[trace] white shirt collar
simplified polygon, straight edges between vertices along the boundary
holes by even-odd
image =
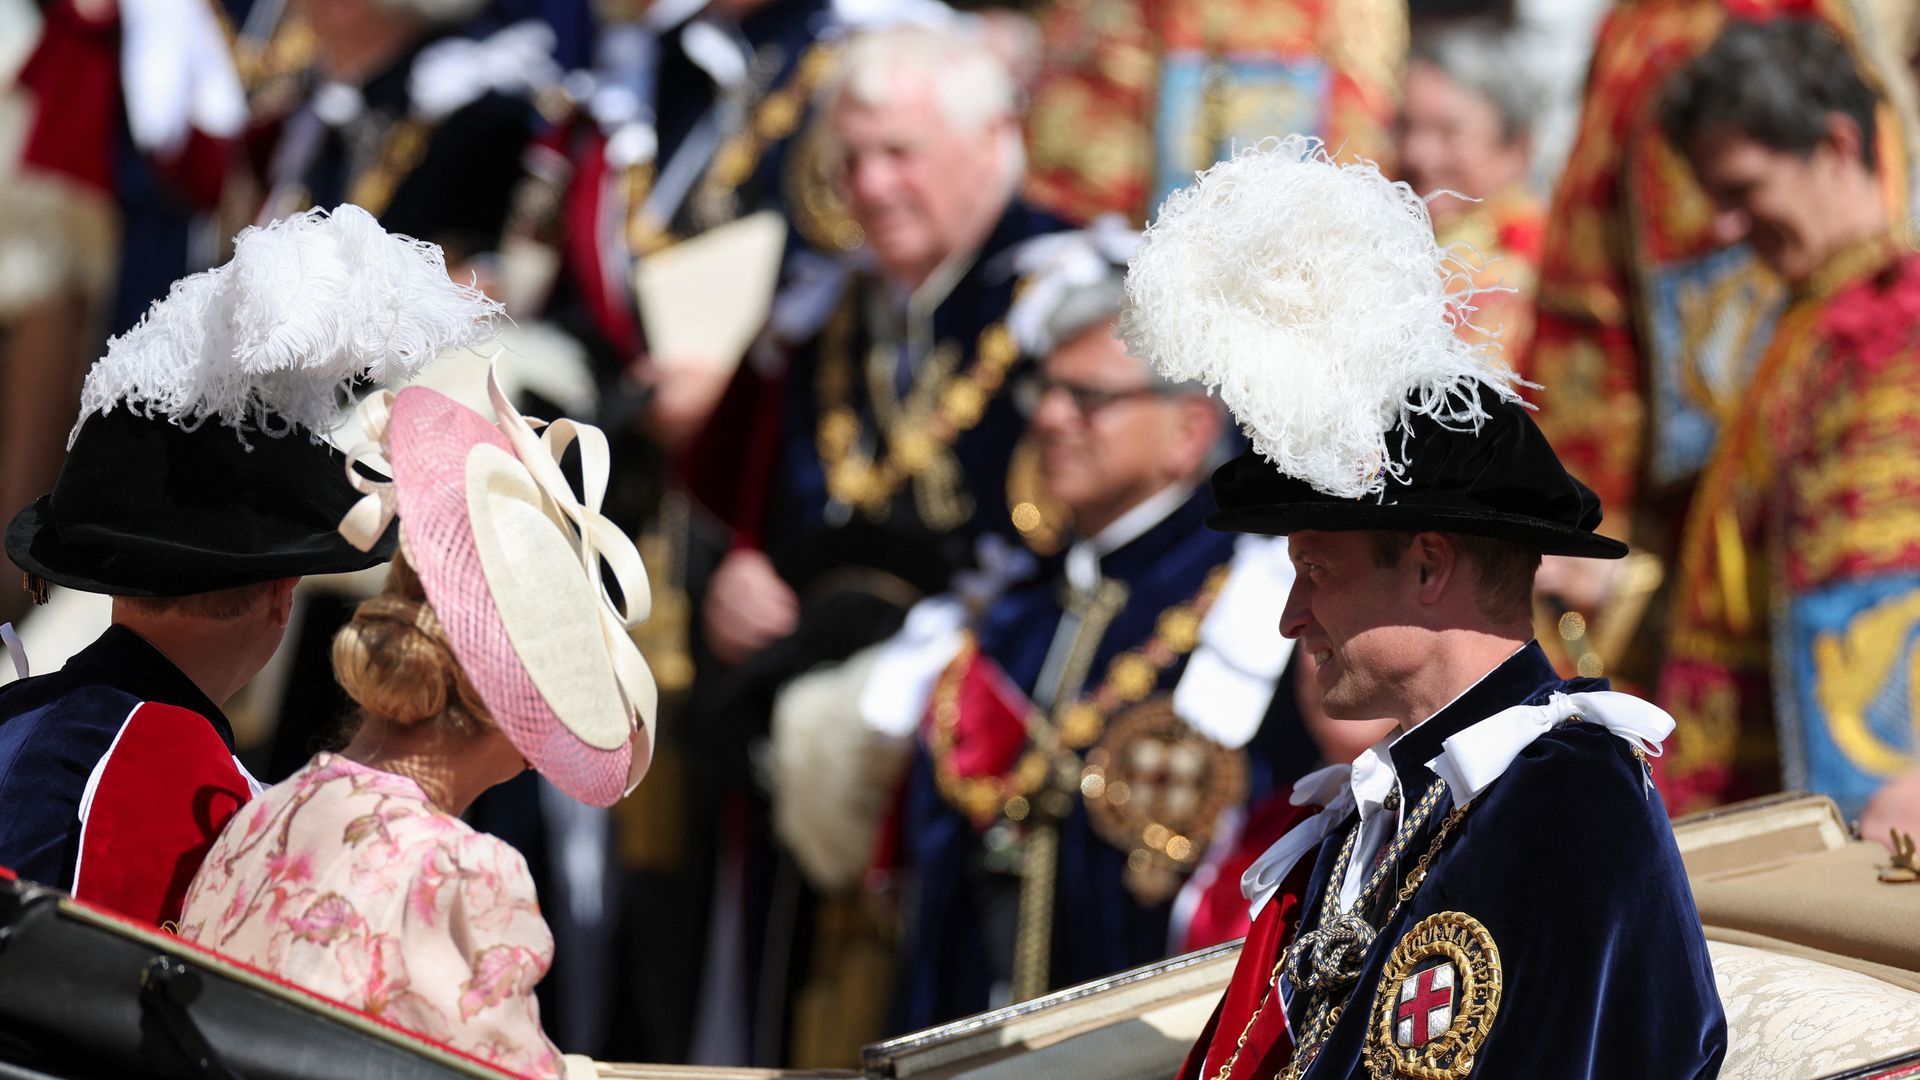
[[[1391,746],[1400,736],[1401,732],[1395,731],[1379,742],[1360,753],[1353,762],[1349,778],[1358,813],[1364,823],[1383,807],[1388,796],[1399,784],[1390,751]]]
[[[1097,587],[1100,577],[1099,563],[1104,557],[1134,541],[1168,517],[1184,503],[1193,491],[1193,485],[1177,481],[1143,500],[1117,518],[1093,537],[1076,541],[1068,550],[1065,561],[1065,572],[1070,587],[1080,592],[1090,592]]]

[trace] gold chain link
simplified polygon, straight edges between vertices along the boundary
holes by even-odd
[[[1430,843],[1409,872],[1392,908],[1385,914],[1379,925],[1383,928],[1390,926],[1424,881],[1432,863],[1452,831],[1470,807],[1471,803],[1450,810]],[[1297,1080],[1305,1072],[1336,1026],[1348,1001],[1329,1006],[1323,999],[1318,1007],[1326,1010],[1307,1024],[1306,1037],[1297,1043],[1291,1064],[1276,1075],[1275,1080]],[[1269,982],[1268,996],[1262,998],[1262,1008],[1278,983],[1279,968]],[[1328,890],[1330,896],[1338,887],[1338,879],[1329,879]],[[1215,1080],[1229,1080],[1225,1069]]]

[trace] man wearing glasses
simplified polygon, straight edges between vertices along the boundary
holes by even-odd
[[[1202,524],[1215,504],[1200,480],[1221,449],[1225,418],[1218,403],[1195,384],[1166,381],[1114,339],[1123,267],[1110,264],[1056,290],[1043,269],[1030,289],[1044,311],[1017,305],[1011,324],[1030,328],[1022,345],[1045,361],[1014,393],[1028,409],[1041,478],[1070,518],[1065,556],[1050,575],[1004,593],[975,616],[914,719],[920,721],[899,821],[896,866],[907,883],[905,981],[894,1026],[912,1030],[1166,956],[1176,898],[1217,838],[1222,815],[1314,760],[1288,693],[1276,693],[1287,657],[1263,649],[1251,665],[1232,646],[1253,637],[1235,616],[1263,626],[1291,580],[1283,543],[1261,539],[1240,545]]]

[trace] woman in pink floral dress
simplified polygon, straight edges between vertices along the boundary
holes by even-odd
[[[384,593],[362,604],[333,642],[335,675],[357,706],[358,727],[345,751],[323,754],[243,808],[218,838],[187,893],[180,936],[520,1075],[563,1076],[565,1062],[542,1028],[533,989],[551,964],[553,945],[525,860],[509,844],[464,824],[458,817],[481,792],[532,765],[570,795],[603,806],[632,789],[650,759],[653,685],[627,631],[646,610],[647,582],[630,543],[569,489],[554,463],[570,442],[580,441],[590,495],[604,489],[604,445],[595,432],[561,420],[540,437],[496,395],[499,427],[432,391],[410,389],[364,416],[393,466],[393,489],[376,488],[341,531],[370,546],[398,507],[402,544]],[[623,599],[616,606],[600,583],[610,567]]]

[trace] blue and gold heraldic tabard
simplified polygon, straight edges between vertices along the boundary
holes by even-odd
[[[1784,631],[1775,637],[1781,648],[1778,666],[1791,675],[1780,691],[1788,698],[1780,712],[1784,777],[1787,786],[1830,794],[1849,817],[1857,816],[1878,787],[1916,761],[1915,665],[1920,662],[1920,570],[1903,574],[1839,582],[1792,597],[1786,605]]]

